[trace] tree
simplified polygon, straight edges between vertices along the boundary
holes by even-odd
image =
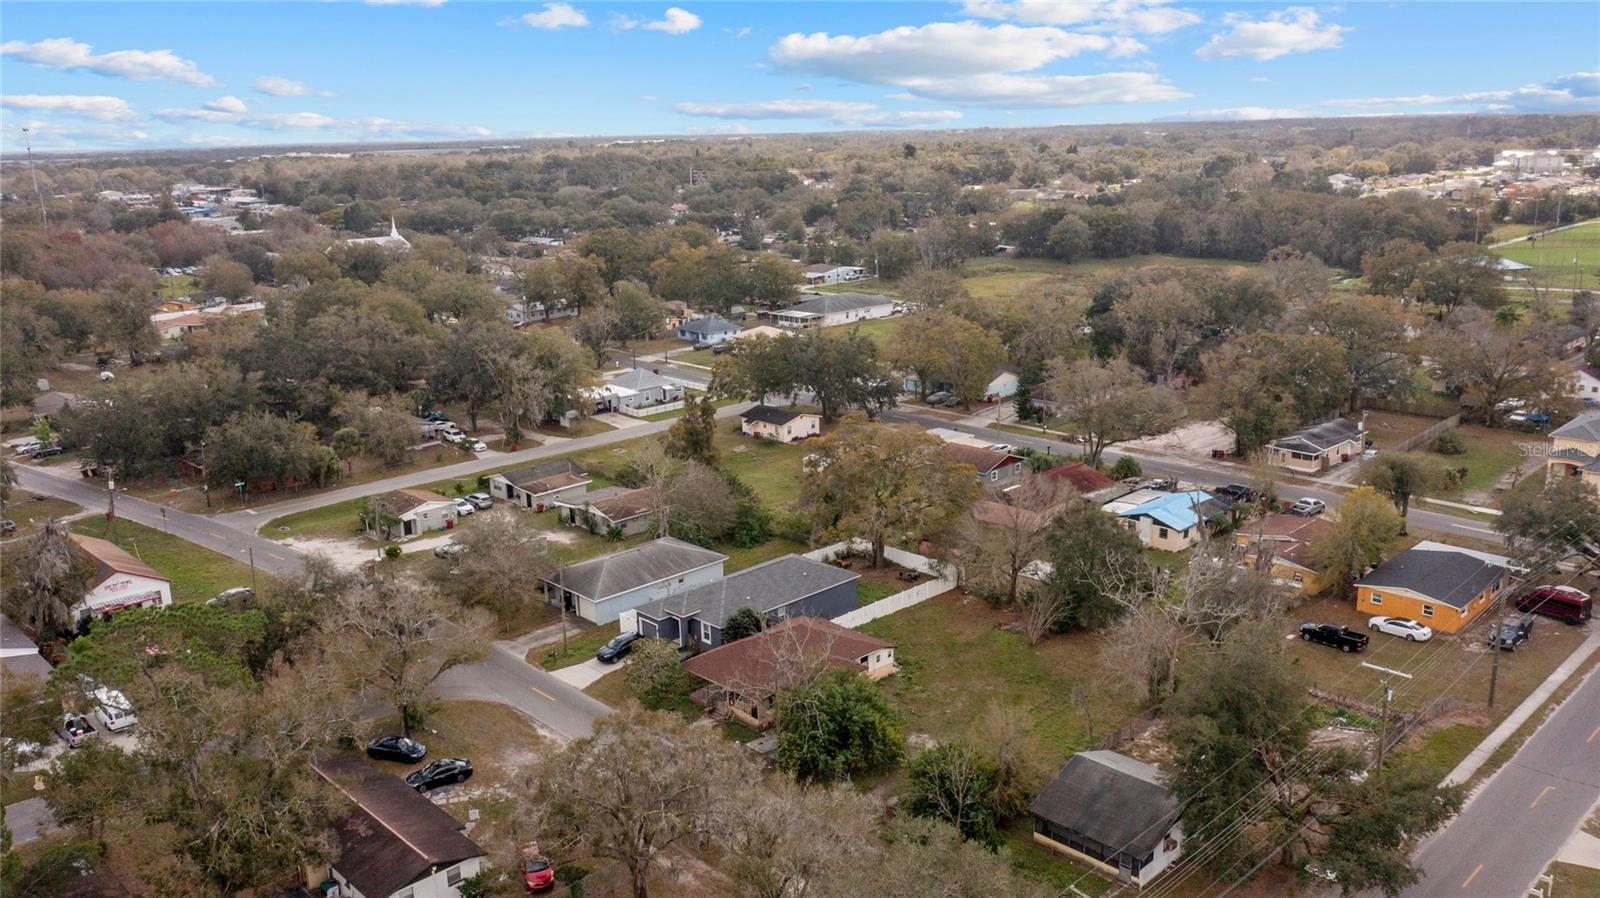
[[[1406,318],[1387,301],[1374,297],[1329,294],[1303,307],[1299,317],[1310,332],[1333,338],[1344,347],[1343,358],[1350,390],[1346,406],[1352,413],[1359,410],[1361,398],[1403,395],[1411,389],[1411,360],[1406,353]]]
[[[994,770],[994,788],[990,798],[997,820],[1004,821],[1023,816],[1048,777],[1042,761],[1042,750],[1034,734],[1029,714],[1019,707],[992,704],[970,729],[969,739],[978,756]]]
[[[734,521],[738,503],[727,480],[712,468],[702,463],[692,461],[682,465],[672,476],[664,497],[666,508],[664,512],[669,534],[706,547],[726,536]]]
[[[630,653],[631,660],[625,669],[624,680],[630,691],[644,707],[654,710],[670,709],[674,702],[686,693],[686,675],[681,666],[678,647],[663,639],[644,639],[635,644]]]
[[[1327,533],[1312,542],[1309,547],[1310,559],[1332,576],[1335,589],[1341,592],[1383,558],[1385,552],[1400,537],[1404,523],[1392,505],[1370,487],[1361,487],[1348,494],[1339,505],[1337,520]],[[1269,544],[1260,543],[1257,551],[1265,555]],[[1269,563],[1263,557],[1259,564]]]
[[[73,543],[65,523],[50,519],[28,540],[15,564],[10,610],[19,617],[19,622],[41,641],[69,632],[74,622],[71,608],[81,600],[93,571],[92,565]]]
[[[992,847],[999,842],[993,799],[996,781],[995,771],[964,741],[954,741],[923,750],[912,759],[908,769],[908,808],[913,815],[938,819],[953,826],[965,838]]]
[[[438,345],[438,363],[429,374],[428,385],[434,397],[442,401],[459,401],[464,403],[470,430],[478,430],[480,413],[494,404],[500,397],[501,384],[492,368],[493,362],[503,357],[519,355],[524,349],[524,341],[501,322],[470,320],[448,330]]]
[[[129,275],[116,278],[100,293],[96,334],[102,341],[126,352],[130,365],[139,366],[160,341],[150,317],[154,309],[155,286],[150,278]]]
[[[606,349],[619,333],[620,319],[612,300],[603,300],[589,306],[570,330],[572,338],[591,352],[597,365],[603,365],[607,358]]]
[[[1088,358],[1069,363],[1055,362],[1051,368],[1049,387],[1058,415],[1085,440],[1085,462],[1097,467],[1105,448],[1116,443],[1164,432],[1180,421],[1183,413],[1181,403],[1171,389],[1152,384],[1128,363],[1119,359],[1100,364]]]
[[[556,566],[549,553],[547,540],[540,532],[528,526],[517,512],[496,509],[475,514],[471,527],[457,528],[453,543],[461,549],[448,570],[441,569],[436,580],[441,590],[467,605],[480,605],[495,613],[502,620],[514,619],[528,600],[528,587]]]
[[[950,555],[960,571],[964,588],[988,598],[1016,603],[1022,595],[1022,572],[1042,554],[1045,545],[1049,515],[1068,498],[1070,489],[1043,475],[1030,473],[1021,482],[978,503],[961,519],[955,539],[950,541]],[[1030,633],[1030,641],[1036,643],[1043,634]]]
[[[1481,246],[1466,242],[1453,242],[1440,248],[1436,257],[1421,269],[1419,298],[1435,306],[1441,317],[1465,304],[1472,304],[1491,310],[1503,305],[1506,297],[1503,276],[1496,263],[1498,258],[1485,252]]]
[[[1285,432],[1308,423],[1322,421],[1343,405],[1350,392],[1344,348],[1331,337],[1288,333],[1260,332],[1236,338],[1205,357],[1207,381],[1201,404],[1223,419],[1234,432],[1236,453],[1244,456]]]
[[[206,431],[206,473],[208,484],[213,488],[231,489],[237,481],[247,485],[307,480],[321,481],[339,473],[338,457],[316,443],[314,426],[307,422],[297,422],[262,411],[235,414],[222,424]]]
[[[724,623],[722,635],[722,644],[728,644],[758,633],[764,629],[764,622],[761,616],[754,610],[746,606],[738,609],[731,614]]]
[[[775,338],[757,338],[741,341],[739,351],[714,362],[712,393],[725,398],[749,398],[759,401],[772,394],[793,397],[803,392],[812,394],[825,421],[832,421],[848,409],[859,408],[874,413],[893,406],[899,388],[877,357],[876,343],[857,331],[838,333],[844,328],[829,328],[800,336],[786,335]]]
[[[346,464],[346,474],[351,473],[350,460],[361,454],[364,449],[364,443],[360,431],[353,427],[342,427],[334,432],[330,438],[330,447],[338,458]]]
[[[1495,520],[1495,529],[1503,535],[1508,546],[1520,539],[1544,556],[1529,564],[1537,564],[1548,560],[1548,554],[1559,556],[1600,543],[1600,495],[1579,476],[1566,476],[1548,483],[1543,490],[1511,490],[1502,498],[1502,515]]]
[[[918,328],[900,342],[899,353],[906,358],[923,357],[921,365],[914,368],[920,375],[924,369],[933,380],[948,385],[949,391],[967,407],[985,398],[986,389],[999,367],[1006,360],[1004,347],[996,335],[978,325],[949,313],[936,313],[928,316],[923,327]],[[922,388],[925,399],[927,386],[925,381]]]
[[[1375,490],[1388,498],[1400,515],[1401,534],[1406,533],[1405,520],[1412,497],[1443,484],[1443,469],[1429,456],[1412,453],[1384,453],[1362,465],[1362,479]]]
[[[1171,382],[1183,354],[1198,342],[1200,327],[1206,319],[1206,308],[1200,297],[1176,279],[1168,279],[1145,287],[1117,301],[1113,311],[1127,336],[1130,358],[1164,383]]]
[[[942,441],[919,430],[887,426],[851,418],[819,442],[808,460],[802,486],[802,505],[810,514],[814,529],[834,539],[865,539],[872,545],[874,567],[883,567],[884,547],[891,541],[914,541],[942,529],[971,504],[980,490],[970,467],[951,461]]]
[[[1052,604],[1041,629],[1052,631],[1067,627],[1099,630],[1114,620],[1119,610],[1111,595],[1125,578],[1138,577],[1144,566],[1143,550],[1136,535],[1087,500],[1073,499],[1051,521],[1045,537],[1046,555],[1052,568],[1045,581],[1034,593]]]
[[[904,742],[899,715],[878,686],[855,670],[834,668],[778,695],[778,766],[804,782],[831,782],[848,775],[878,771],[895,764],[902,756]]]
[[[1361,271],[1369,289],[1379,294],[1404,298],[1416,298],[1421,291],[1421,274],[1433,257],[1427,247],[1413,240],[1398,238],[1384,243],[1379,251],[1366,253],[1361,259]]]
[[[754,898],[802,898],[819,893],[846,868],[881,862],[877,824],[883,809],[872,796],[860,793],[851,786],[802,786],[787,777],[772,777],[763,783],[751,783],[735,813],[734,825],[726,847],[724,867],[744,895]]]
[[[799,264],[775,253],[765,252],[756,255],[742,270],[744,293],[752,303],[768,309],[779,309],[792,304],[797,295],[797,285],[804,281]]]
[[[664,437],[664,449],[669,456],[682,460],[697,461],[712,467],[717,464],[717,452],[715,447],[716,421],[716,407],[708,393],[686,396],[684,413],[669,428]]]
[[[417,425],[409,413],[398,401],[398,396],[382,400],[383,405],[374,405],[359,396],[352,409],[347,410],[343,416],[346,424],[358,430],[363,450],[377,458],[386,466],[393,466],[404,462],[420,438]]]
[[[230,300],[238,300],[248,295],[254,290],[255,284],[251,270],[243,264],[226,258],[217,258],[208,262],[201,274],[201,287],[204,292],[223,296]]]
[[[361,690],[375,694],[398,711],[403,734],[408,735],[425,717],[424,697],[429,686],[451,668],[481,658],[486,653],[492,631],[486,611],[456,612],[412,583],[381,578],[352,588],[339,595],[326,623],[327,650],[343,661],[353,683]]]
[[[649,339],[659,334],[665,322],[667,310],[665,303],[651,294],[647,286],[636,281],[622,281],[612,286],[613,308],[616,319],[615,336],[625,344],[636,339]]]
[[[1514,399],[1535,408],[1560,409],[1571,404],[1567,392],[1571,377],[1549,354],[1542,341],[1532,338],[1525,326],[1487,329],[1463,326],[1449,329],[1433,336],[1430,354],[1448,392],[1458,395],[1470,418],[1498,427]]]
[[[524,778],[522,790],[536,814],[540,841],[572,852],[616,861],[628,869],[634,898],[648,898],[650,875],[666,852],[693,839],[715,838],[734,829],[738,808],[745,803],[745,788],[729,788],[730,784],[748,784],[759,778],[745,751],[721,738],[713,728],[688,726],[678,715],[624,710],[598,719],[593,737],[577,740],[549,754]]]

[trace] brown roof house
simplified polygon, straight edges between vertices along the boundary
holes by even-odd
[[[553,505],[559,500],[583,493],[591,481],[587,473],[571,460],[562,459],[493,475],[489,479],[489,492],[494,498],[507,500],[523,508],[541,511]]]
[[[100,538],[71,534],[71,538],[81,559],[92,565],[94,570],[83,598],[72,607],[74,619],[80,621],[92,616],[106,619],[114,612],[130,608],[152,606],[166,606],[172,603],[170,579],[113,543]]]
[[[955,462],[972,466],[976,470],[978,481],[986,483],[992,483],[1010,480],[1021,475],[1026,461],[1022,456],[980,447],[951,442],[947,442],[944,447],[949,458]]]
[[[774,697],[823,668],[856,669],[874,681],[897,671],[893,644],[817,617],[791,617],[757,634],[706,651],[684,662],[684,669],[709,684],[695,693],[696,699],[712,710],[724,712],[750,726],[760,728],[771,724]]]
[[[479,873],[487,864],[484,851],[464,833],[464,824],[407,785],[402,779],[382,772],[349,755],[313,761],[312,768],[354,805],[353,810],[335,823],[338,846],[336,859],[328,868],[328,877],[338,883],[345,898],[459,898],[461,882]]]
[[[615,531],[625,536],[646,532],[654,523],[654,502],[649,490],[620,487],[608,487],[601,489],[568,496],[554,501],[560,520],[568,525],[582,527],[593,534],[606,535]]]
[[[457,507],[454,500],[432,491],[412,488],[395,490],[369,500],[367,509],[363,516],[368,533],[384,539],[407,539],[429,531],[452,528],[457,518]]]
[[[1320,592],[1327,584],[1324,568],[1311,560],[1310,545],[1333,530],[1333,524],[1319,517],[1282,514],[1273,514],[1243,525],[1233,534],[1235,545],[1243,549],[1242,562],[1247,566],[1257,566],[1264,552],[1270,559],[1270,570],[1273,577],[1279,583],[1309,595]]]

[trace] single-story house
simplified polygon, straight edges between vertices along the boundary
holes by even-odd
[[[643,532],[653,525],[654,503],[647,490],[622,487],[609,487],[598,490],[578,493],[557,499],[553,502],[560,520],[571,526],[580,526],[592,533],[604,535],[619,527],[624,536]]]
[[[1333,524],[1320,517],[1283,514],[1271,514],[1244,525],[1234,533],[1235,545],[1243,550],[1241,560],[1246,566],[1255,567],[1264,552],[1269,554],[1271,574],[1275,581],[1307,594],[1319,593],[1327,584],[1326,571],[1310,558],[1310,546],[1334,529]]]
[[[740,330],[739,326],[719,316],[710,316],[683,321],[679,325],[676,332],[677,338],[697,344],[720,344],[733,338]]]
[[[1558,477],[1579,476],[1588,484],[1600,487],[1600,411],[1586,411],[1549,433],[1550,443],[1546,455],[1547,479],[1551,481]]]
[[[560,500],[582,494],[591,481],[587,473],[571,460],[562,459],[493,475],[489,478],[489,492],[492,497],[509,501],[523,508],[541,510]]]
[[[54,667],[43,658],[36,643],[16,624],[7,616],[0,614],[0,670],[8,681],[22,676],[35,675],[41,679],[48,678]]]
[[[1161,495],[1122,511],[1117,514],[1127,528],[1136,532],[1142,544],[1149,548],[1177,552],[1187,550],[1203,537],[1208,523],[1213,517],[1226,509],[1227,505],[1203,491],[1191,490]]]
[[[1365,431],[1363,422],[1340,418],[1306,427],[1267,443],[1267,460],[1269,464],[1305,473],[1321,472],[1337,464],[1359,457],[1365,448]]]
[[[152,322],[162,340],[177,340],[195,330],[202,329],[209,325],[209,320],[199,312],[191,311],[152,315]]]
[[[1600,404],[1600,368],[1586,363],[1574,365],[1571,380],[1570,395],[1587,405]]]
[[[1014,395],[1019,383],[1019,369],[1008,364],[999,366],[985,389],[982,401],[993,402],[1008,398]],[[912,372],[906,372],[901,375],[901,381],[903,392],[922,395],[922,383],[919,376]],[[946,382],[929,383],[929,393],[939,390],[949,389],[950,385]]]
[[[427,532],[454,527],[458,509],[454,500],[432,491],[416,488],[396,490],[371,500],[382,514],[398,520],[392,528],[384,527],[382,521],[370,517],[368,523],[368,532],[377,535],[383,530],[396,539],[405,539]]]
[[[1455,633],[1469,624],[1495,601],[1496,596],[1511,585],[1513,563],[1506,557],[1430,541],[1422,541],[1378,566],[1356,582],[1356,608],[1363,613],[1407,618],[1418,621],[1442,633]]]
[[[814,294],[788,308],[770,313],[770,318],[777,326],[792,329],[835,326],[859,321],[889,317],[894,313],[895,301],[884,295],[853,293]]]
[[[1181,807],[1160,780],[1158,768],[1113,751],[1101,750],[1073,754],[1030,805],[1034,841],[1088,865],[1107,875],[1143,888],[1170,866],[1182,853],[1183,837],[1179,820]]]
[[[803,271],[805,282],[812,285],[831,284],[857,280],[865,276],[865,268],[857,266],[849,266],[821,263],[804,266]]]
[[[599,624],[617,621],[620,616],[652,601],[720,579],[727,556],[672,538],[666,537],[609,555],[566,566],[541,578],[541,587],[549,603],[560,602],[583,619]]]
[[[1113,486],[1118,482],[1088,465],[1083,463],[1071,463],[1041,471],[1041,476],[1066,485],[1081,495],[1088,496]]]
[[[1026,460],[1022,457],[1011,453],[957,443],[946,443],[944,448],[951,461],[973,466],[980,482],[992,483],[1005,481],[1021,476]]]
[[[794,617],[781,622],[761,632],[702,653],[684,662],[683,668],[710,685],[695,692],[695,697],[713,710],[719,710],[752,727],[761,728],[772,724],[772,703],[778,693],[793,686],[821,667],[855,668],[874,681],[895,672],[894,644],[816,617]]]
[[[464,833],[467,826],[406,784],[404,780],[367,764],[352,755],[313,760],[312,768],[355,806],[334,824],[337,846],[335,859],[328,867],[328,877],[337,882],[345,898],[459,898],[461,883],[487,867],[486,853]]]
[[[821,426],[820,415],[791,409],[781,409],[762,404],[754,407],[741,415],[741,432],[747,436],[787,443],[797,441],[820,434]]]
[[[683,647],[716,647],[722,643],[722,630],[728,618],[741,608],[750,608],[768,622],[803,616],[833,619],[856,608],[859,575],[838,567],[790,554],[747,568],[723,578],[643,605],[637,608],[636,629],[642,635],[669,640]]]
[[[90,617],[108,619],[112,613],[126,609],[146,606],[163,607],[172,604],[171,580],[112,542],[99,538],[75,534],[69,535],[81,559],[94,567],[84,595],[71,609],[75,621],[81,622]]]
[[[1114,515],[1119,515],[1123,512],[1151,501],[1173,494],[1173,490],[1149,486],[1133,486],[1124,483],[1116,485],[1116,489],[1107,488],[1106,493],[1108,497],[1102,503],[1101,510]]]
[[[684,386],[647,368],[632,368],[607,378],[604,393],[596,401],[596,411],[615,411],[621,408],[639,409],[679,401],[684,398]]]

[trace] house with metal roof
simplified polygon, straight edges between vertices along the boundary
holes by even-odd
[[[574,462],[567,458],[493,475],[489,478],[489,493],[495,498],[509,501],[522,508],[540,510],[553,505],[558,501],[583,493],[591,482],[588,474]]]
[[[647,603],[721,579],[726,556],[674,538],[665,537],[623,551],[566,566],[543,576],[540,584],[548,602],[560,603],[583,619],[599,624],[611,623],[628,614],[623,630],[633,630],[631,611]]]
[[[339,885],[343,895],[353,898],[460,898],[460,884],[488,866],[484,850],[465,834],[465,825],[397,777],[383,772],[350,755],[314,760],[311,767],[353,805],[353,809],[335,822],[336,857],[328,867],[328,876]]]
[[[108,619],[114,612],[137,607],[162,607],[172,604],[171,579],[110,541],[78,534],[69,534],[77,554],[94,568],[84,595],[71,609],[74,620],[80,622],[90,617]]]
[[[833,326],[866,320],[889,317],[894,313],[895,301],[883,295],[848,292],[813,294],[788,308],[769,313],[771,320],[779,327],[797,329]]]
[[[685,647],[715,647],[722,644],[722,632],[728,618],[742,608],[749,608],[769,622],[804,616],[830,619],[857,608],[857,585],[861,575],[790,553],[719,579],[639,606],[636,613],[636,630],[646,636],[665,639]]]
[[[1305,427],[1269,442],[1266,446],[1268,464],[1304,473],[1317,473],[1354,458],[1359,458],[1364,450],[1366,437],[1364,423],[1343,418]]]
[[[1115,512],[1126,528],[1136,532],[1142,544],[1149,548],[1178,552],[1186,550],[1206,535],[1211,521],[1228,509],[1228,503],[1200,490],[1157,494],[1139,503]]]
[[[1585,411],[1549,434],[1550,441],[1546,454],[1547,482],[1551,482],[1560,477],[1581,477],[1586,484],[1600,488],[1600,411]]]
[[[1363,613],[1412,619],[1445,634],[1458,632],[1494,603],[1497,596],[1511,586],[1515,565],[1509,558],[1432,541],[1423,541],[1379,565],[1356,582],[1356,608]]]
[[[590,392],[597,412],[641,409],[681,401],[684,397],[684,387],[682,383],[663,376],[648,368],[632,368],[623,372],[610,376],[602,386]]]
[[[7,616],[0,614],[0,670],[9,681],[29,674],[47,679],[54,668],[43,658],[37,645],[32,638]]]
[[[1092,867],[1108,876],[1143,889],[1170,866],[1182,854],[1183,842],[1179,803],[1162,784],[1158,768],[1111,750],[1078,752],[1069,759],[1030,805],[1034,841]]]

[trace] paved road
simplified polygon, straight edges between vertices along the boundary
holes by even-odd
[[[516,708],[553,736],[564,741],[592,736],[594,720],[612,711],[609,707],[549,673],[526,662],[523,649],[513,643],[496,642],[487,658],[482,661],[450,669],[436,681],[435,690],[441,698],[493,701]]]
[[[55,829],[54,819],[43,797],[34,797],[6,806],[4,810],[5,823],[11,830],[13,846],[18,846],[26,844]]]
[[[255,535],[252,528],[236,528],[219,519],[176,510],[119,491],[116,502],[118,517],[166,532],[203,547],[246,563],[253,559],[256,567],[268,573],[286,576],[297,575],[303,567],[304,556],[292,549]],[[19,464],[14,467],[20,487],[29,491],[65,499],[93,511],[104,512],[108,506],[108,493],[101,481],[84,480],[71,468],[39,467]]]
[[[1600,676],[1591,675],[1555,711],[1506,765],[1493,775],[1450,826],[1422,843],[1414,859],[1426,878],[1404,893],[1404,898],[1520,898],[1600,800]]]

